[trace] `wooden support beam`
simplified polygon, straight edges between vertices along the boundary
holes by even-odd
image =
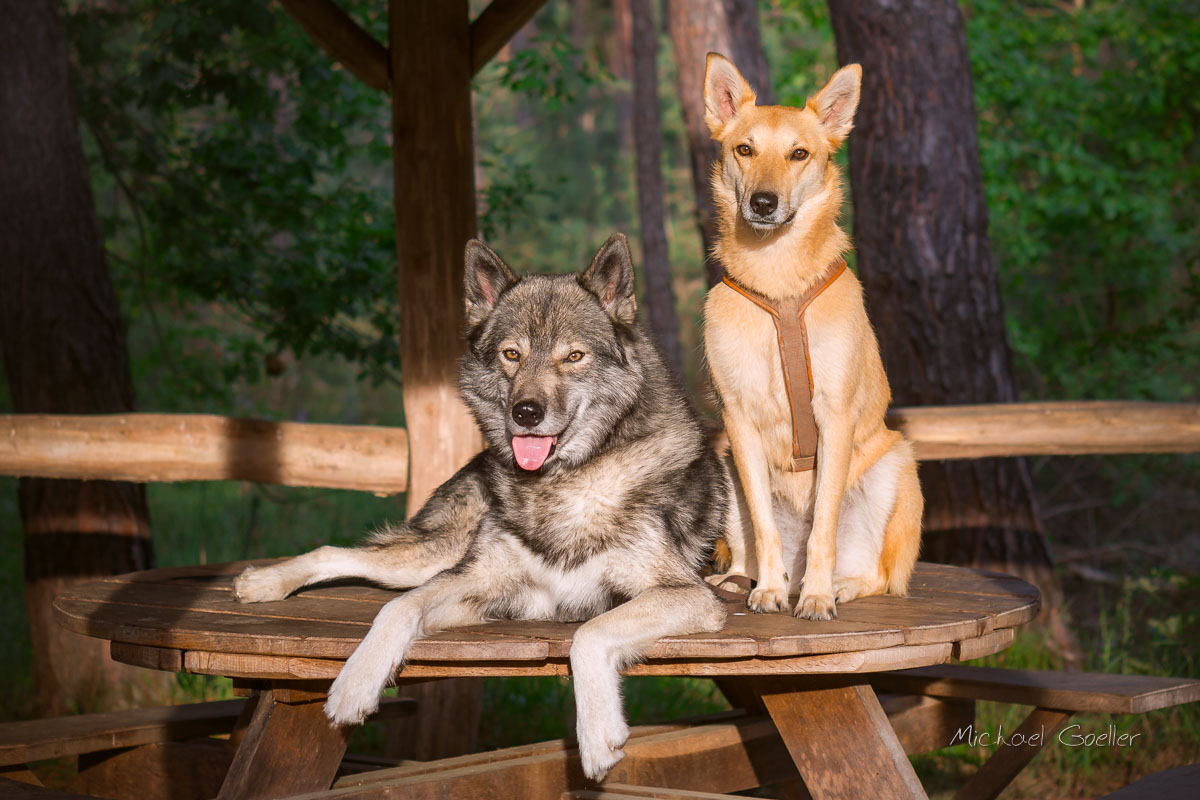
[[[270,693],[263,693],[259,698],[221,787],[218,800],[280,797],[327,789],[332,783],[345,750],[351,728],[331,726],[323,711],[323,698],[301,703],[282,702]]]
[[[478,452],[482,444],[477,427],[458,394],[457,361],[462,349],[464,247],[476,234],[468,1],[408,2],[393,0],[389,5],[393,83],[394,186],[401,330],[400,339],[404,405],[412,459],[409,480],[408,511],[414,514],[438,486]]]
[[[332,0],[278,0],[289,14],[307,33],[311,39],[334,59],[370,87],[384,92],[388,91],[390,63],[387,48],[362,28]]]
[[[1200,452],[1200,404],[1095,401],[998,404],[894,408],[888,416],[888,426],[901,430],[916,445],[917,457],[923,460],[958,459],[1028,455],[1070,455],[1116,453]]]
[[[871,785],[871,797],[917,800],[927,797],[898,738],[872,689],[866,684],[833,685],[827,688],[802,688],[793,681],[784,680],[761,682],[763,701],[814,800],[836,800],[861,796],[864,785]]]
[[[470,25],[470,35],[471,75],[477,74],[529,20],[544,4],[545,0],[493,0]]]
[[[432,492],[483,447],[480,434],[458,393],[457,362],[464,345],[463,267],[465,243],[476,235],[469,12],[468,0],[437,0],[433,2],[389,1],[389,48],[392,61],[393,149],[396,237],[400,305],[400,353],[403,376],[403,398],[411,455],[407,508],[410,516],[420,509]],[[482,680],[444,681],[412,687],[411,694],[427,712],[391,733],[387,755],[425,760],[474,750],[481,710]]]
[[[211,415],[122,414],[77,416],[25,415],[0,415],[0,475],[161,482],[205,480],[240,480],[284,485],[352,489],[392,494],[406,490],[408,447],[405,429],[368,426],[332,425],[229,418]]]

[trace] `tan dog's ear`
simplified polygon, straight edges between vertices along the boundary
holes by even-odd
[[[841,144],[852,129],[854,116],[859,102],[862,71],[858,64],[850,64],[838,70],[830,79],[824,88],[814,97],[808,100],[806,107],[815,113],[825,129],[831,145],[836,148]]]
[[[713,138],[717,137],[725,126],[737,113],[739,108],[747,103],[754,104],[756,100],[756,94],[732,62],[717,53],[709,53],[706,60],[705,83],[705,119]]]
[[[467,242],[465,249],[465,268],[464,272],[466,316],[468,328],[473,329],[487,319],[503,292],[518,281],[517,277],[499,256],[481,241],[473,239]]]

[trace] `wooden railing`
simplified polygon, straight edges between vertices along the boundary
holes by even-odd
[[[407,433],[403,428],[264,421],[205,415],[134,413],[117,415],[77,416],[22,415],[0,416],[0,475],[155,482],[234,480],[294,486],[340,488],[391,494],[404,491],[407,483],[408,453]]]
[[[139,414],[92,416],[0,415],[0,475],[155,482],[233,480],[286,485],[351,489],[387,494],[403,492],[407,484],[408,444],[404,428],[247,420],[209,415]],[[905,432],[915,446],[919,458],[929,460],[1028,455],[1061,455],[1200,451],[1200,405],[1126,402],[1065,402],[895,408],[889,415],[889,424]]]
[[[942,460],[1031,455],[1063,455],[1189,452],[1200,451],[1200,405],[1118,401],[1084,401],[894,408],[888,416],[888,426],[901,430],[914,443],[919,460]]]

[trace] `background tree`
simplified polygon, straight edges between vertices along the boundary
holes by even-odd
[[[997,277],[988,241],[988,215],[977,146],[974,96],[963,17],[957,0],[916,0],[901,7],[883,0],[829,0],[839,62],[863,65],[862,95],[849,148],[858,274],[864,282],[869,315],[877,330],[896,405],[933,405],[1016,401],[1018,397]],[[1070,640],[1060,619],[1062,597],[1038,517],[1031,479],[1024,459],[983,459],[957,462],[921,462],[920,476],[926,503],[923,557],[990,567],[1028,577],[1047,594],[1049,619],[1064,644]]]
[[[134,410],[134,396],[122,321],[107,266],[78,128],[68,69],[67,46],[53,0],[15,0],[0,18],[0,204],[0,338],[13,409],[22,413],[108,413]],[[25,595],[32,642],[35,706],[41,714],[61,714],[73,709],[95,710],[162,700],[166,682],[160,677],[111,661],[105,642],[65,631],[54,621],[51,605],[54,595],[72,584],[106,575],[148,568],[154,564],[144,487],[118,482],[23,479],[19,485],[20,516],[25,532]]]
[[[650,0],[630,0],[633,83],[633,135],[636,152],[636,172],[640,236],[642,244],[642,272],[646,288],[647,315],[651,333],[677,375],[683,375],[675,297],[671,282],[671,269],[664,221],[663,180],[660,156],[662,135],[661,131],[656,58],[658,33]]]
[[[774,104],[774,97],[759,26],[759,18],[755,0],[666,0],[669,29],[673,48],[679,100],[686,128],[690,158],[692,183],[696,198],[696,214],[704,252],[706,281],[710,287],[720,281],[725,269],[711,253],[716,234],[715,212],[709,190],[713,164],[718,151],[704,120],[703,80],[707,53],[717,52],[731,59],[756,91],[760,105]]]

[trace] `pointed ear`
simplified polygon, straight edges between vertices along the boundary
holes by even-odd
[[[824,88],[814,97],[808,100],[807,107],[815,113],[825,129],[831,143],[836,147],[842,143],[853,127],[853,120],[859,102],[862,71],[858,64],[851,64],[840,69],[832,76]]]
[[[756,95],[733,63],[723,56],[716,53],[709,53],[706,60],[705,83],[705,120],[714,138],[719,136],[720,132],[736,114],[742,105],[755,103]]]
[[[488,318],[501,293],[519,280],[501,258],[481,241],[475,239],[468,241],[465,250],[465,299],[467,322],[469,328],[474,328]]]
[[[596,296],[603,307],[613,318],[626,324],[633,324],[636,314],[635,286],[631,254],[627,239],[623,234],[618,233],[611,236],[596,254],[587,270],[578,278],[582,286]]]

